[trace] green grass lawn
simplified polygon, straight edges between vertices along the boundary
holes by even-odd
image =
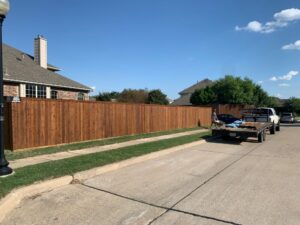
[[[203,128],[196,127],[196,128],[177,129],[175,130],[158,132],[143,134],[124,136],[120,137],[103,139],[84,142],[75,143],[56,146],[36,149],[31,149],[24,151],[19,151],[14,152],[6,150],[5,153],[6,157],[8,161],[40,155],[55,153],[59,152],[77,150],[81,149],[107,145],[118,143],[145,138],[155,137],[163,135],[173,134],[188,131],[198,130]]]
[[[53,161],[21,168],[15,170],[15,174],[0,179],[0,198],[2,198],[15,188],[32,184],[35,182],[60,177],[67,175],[72,175],[77,172],[84,171],[93,168],[102,166],[135,157],[158,151],[180,145],[196,141],[205,138],[210,137],[210,132],[206,132],[204,133],[191,135],[174,138],[141,144],[117,149],[104,152],[95,153],[87,155],[79,156],[61,160]]]

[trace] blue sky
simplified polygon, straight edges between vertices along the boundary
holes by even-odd
[[[63,69],[62,74],[89,86],[96,87],[96,92],[113,90],[120,91],[126,88],[143,88],[154,89],[159,88],[171,98],[177,98],[180,91],[200,80],[207,78],[215,80],[227,74],[242,76],[247,76],[256,82],[260,82],[263,88],[271,95],[287,98],[291,96],[300,97],[300,43],[295,41],[300,40],[300,0],[262,0],[258,1],[218,0],[102,0],[77,1],[57,0],[33,0],[23,1],[11,0],[11,10],[4,24],[4,41],[8,44],[33,55],[33,39],[40,33],[48,39],[48,62]]]

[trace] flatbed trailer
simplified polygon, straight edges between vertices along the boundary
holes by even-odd
[[[246,122],[235,128],[226,127],[225,125],[219,126],[212,128],[212,135],[215,136],[220,136],[223,138],[231,137],[232,138],[240,138],[241,140],[245,140],[250,137],[259,139],[258,140],[258,142],[262,142],[266,139],[266,135],[269,130],[271,134],[275,134],[275,126],[273,123],[269,122]]]

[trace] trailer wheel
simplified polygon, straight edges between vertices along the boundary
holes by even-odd
[[[270,134],[275,134],[276,131],[275,124],[273,124],[270,129]]]
[[[278,123],[276,127],[276,131],[280,131],[280,123]]]
[[[247,137],[246,136],[242,136],[238,138],[240,139],[238,140],[243,141],[247,141]]]
[[[258,142],[261,143],[263,142],[263,131],[259,133],[258,136]]]
[[[214,130],[212,130],[212,135],[213,137],[217,135],[216,134]]]
[[[231,138],[230,137],[226,135],[223,135],[221,136],[222,140],[227,141]]]
[[[263,141],[266,141],[266,136],[267,134],[265,130],[263,132]]]

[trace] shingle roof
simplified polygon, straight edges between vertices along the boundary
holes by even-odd
[[[71,89],[78,90],[90,91],[92,89],[88,87],[70,79],[59,74],[48,70],[41,67],[35,63],[32,56],[18,50],[3,43],[3,52],[4,74],[4,81],[31,83],[41,84],[58,87],[67,88]]]
[[[190,100],[191,94],[186,94],[184,95],[179,98],[174,100],[171,104],[172,105],[180,105],[185,106],[192,105],[190,102]]]
[[[207,79],[205,79],[185,89],[179,93],[180,95],[187,94],[192,94],[195,90],[204,88],[212,84],[213,82],[214,81]]]
[[[185,89],[179,93],[182,96],[175,100],[174,101],[171,105],[183,105],[187,106],[192,105],[190,102],[190,98],[192,94],[195,90],[200,89],[202,89],[213,84],[213,81],[212,81],[208,79],[205,79]]]

